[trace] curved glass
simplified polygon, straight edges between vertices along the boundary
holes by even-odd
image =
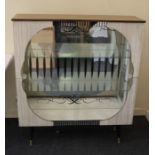
[[[102,120],[107,119],[113,116],[118,112],[119,112],[125,101],[128,91],[130,87],[131,79],[129,79],[129,74],[131,78],[133,68],[131,61],[131,52],[129,44],[125,37],[120,33],[118,31],[109,29],[104,23],[101,22],[59,21],[54,23],[53,27],[44,29],[40,31],[35,35],[32,38],[27,47],[26,51],[25,60],[22,71],[23,79],[23,87],[26,93],[29,105],[33,112],[42,118],[48,120]]]

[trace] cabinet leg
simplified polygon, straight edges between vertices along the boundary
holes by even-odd
[[[116,128],[117,139],[117,143],[120,144],[121,140],[120,135],[121,137],[121,126],[119,125],[117,125]]]
[[[113,130],[115,133],[116,129],[116,126],[113,126]]]
[[[34,127],[30,127],[29,130],[29,145],[32,146],[33,142],[33,137],[34,131]]]

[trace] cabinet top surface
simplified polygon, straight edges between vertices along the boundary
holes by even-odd
[[[134,16],[127,16],[111,15],[74,15],[58,14],[16,14],[12,19],[12,21],[50,21],[54,20],[52,21],[63,20],[83,20],[81,21],[87,20],[92,21],[96,21],[100,20],[98,21],[113,22],[126,22],[131,23],[129,22],[134,23],[145,23],[145,20],[139,18]]]

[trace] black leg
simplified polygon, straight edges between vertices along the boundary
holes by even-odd
[[[121,133],[121,126],[119,125],[117,125],[116,128],[117,140],[118,145],[121,141],[120,137]]]
[[[114,124],[113,129],[114,133],[116,130],[116,126]]]
[[[29,145],[32,146],[33,142],[32,144],[33,137],[34,129],[35,128],[31,127],[29,129]]]

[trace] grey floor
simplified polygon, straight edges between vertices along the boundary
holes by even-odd
[[[116,134],[112,126],[94,127],[95,126],[81,127],[63,127],[59,128],[43,127],[35,128],[34,131],[33,145],[31,146],[28,145],[28,138],[29,132],[28,128],[19,128],[17,119],[6,119],[6,155],[149,155],[149,126],[147,120],[143,117],[135,117],[134,120],[133,125],[129,126],[121,126],[121,143],[119,144],[116,143]]]

